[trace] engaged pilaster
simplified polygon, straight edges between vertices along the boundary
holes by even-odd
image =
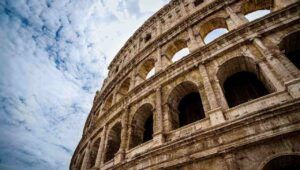
[[[114,159],[116,165],[117,164],[123,162],[125,158],[126,149],[128,138],[128,131],[129,121],[128,123],[129,119],[129,107],[127,107],[124,111],[123,115],[122,116],[122,124],[121,137],[121,141],[120,148]]]
[[[266,59],[266,60],[268,63],[279,77],[279,78],[285,82],[290,80],[294,77],[292,75],[284,66],[278,59],[276,55],[275,57],[270,51],[263,43],[260,39],[256,37],[256,38],[253,39],[253,42],[255,46]]]
[[[208,76],[206,68],[203,64],[200,64],[199,67],[199,71],[202,78],[204,89],[206,95],[209,102],[210,109],[207,114],[207,116],[209,116],[212,125],[220,124],[221,123],[225,122],[225,118],[221,109],[221,108],[218,103],[214,92]]]
[[[163,118],[162,107],[162,100],[161,98],[162,88],[161,86],[157,88],[156,91],[155,96],[156,94],[156,113],[155,111],[156,117],[155,115],[156,120],[155,120],[157,127],[156,126],[156,131],[154,135],[154,137],[155,145],[159,145],[163,143],[165,141],[164,136]]]

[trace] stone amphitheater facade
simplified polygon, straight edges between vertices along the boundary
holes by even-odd
[[[130,169],[168,169],[251,170],[264,170],[286,168],[300,169],[300,63],[300,0],[172,0],[146,21],[123,46],[109,66],[109,73],[103,84],[102,90],[96,93],[91,111],[87,119],[81,140],[76,149],[70,164],[70,169]],[[209,42],[204,41],[210,34],[218,29],[229,31]],[[270,13],[252,21],[248,16],[262,10]],[[190,53],[175,62],[174,55],[187,48]],[[155,74],[149,77],[149,71],[155,69]]]

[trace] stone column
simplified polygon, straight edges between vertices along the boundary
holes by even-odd
[[[121,137],[121,141],[119,150],[116,155],[114,161],[115,165],[116,164],[120,163],[124,161],[125,157],[128,135],[128,128],[129,122],[128,124],[129,118],[129,108],[127,107],[124,111],[123,115],[122,116],[122,124]]]
[[[137,53],[141,52],[140,51],[140,46],[141,48],[140,42],[141,44],[140,37],[141,36],[143,35],[139,35],[135,38],[137,39]]]
[[[89,167],[88,168],[89,164],[90,152],[91,142],[89,142],[85,151],[83,162],[81,166],[81,169],[84,170],[88,169]]]
[[[136,69],[132,69],[131,75],[131,79],[130,82],[131,80],[130,84],[129,91],[133,89],[135,86],[135,79],[136,73]]]
[[[156,56],[155,71],[156,73],[162,70],[162,57],[161,59],[162,55],[161,52],[161,48],[159,45],[157,48],[156,54],[157,52]]]
[[[105,144],[107,133],[107,126],[106,124],[103,128],[101,138],[100,144],[96,160],[95,167],[100,168],[102,163],[103,163],[103,161],[105,152],[104,148],[105,150]]]
[[[156,145],[159,145],[163,143],[165,139],[164,138],[164,132],[163,121],[162,104],[162,98],[161,100],[162,92],[162,88],[160,85],[156,90],[156,101],[155,105],[156,109],[156,114],[155,119],[156,117],[155,123],[157,127],[155,132],[154,135],[154,140]]]
[[[168,132],[172,130],[172,117],[168,103],[164,103],[163,106],[163,110],[164,114],[163,115],[164,119],[164,123],[165,129],[164,127],[165,132]]]
[[[198,29],[197,31],[193,31],[195,38],[196,42],[200,45],[198,46],[201,47],[205,46],[205,41],[204,43],[203,36],[202,38]]]
[[[141,73],[136,72],[135,77],[135,86],[138,86],[142,81],[143,83],[144,79],[140,74]]]
[[[214,125],[219,124],[225,122],[225,118],[221,109],[221,108],[218,103],[214,92],[208,76],[206,68],[203,64],[200,64],[199,67],[199,71],[203,82],[204,90],[206,94],[207,98],[209,102],[210,108],[207,114],[209,117],[211,121],[211,124]]]
[[[161,56],[161,69],[165,69],[167,67],[171,64],[173,63],[171,59],[168,57],[170,56],[166,56],[168,55],[162,53]]]
[[[183,1],[179,1],[181,10],[183,13],[184,18],[185,17],[188,16],[188,12],[187,9],[186,9],[184,4]]]
[[[247,21],[244,20],[234,12],[230,6],[226,6],[225,9],[227,13],[230,17],[231,23],[232,21],[234,25],[233,29],[234,29],[246,23]]]
[[[268,63],[272,68],[278,76],[284,82],[291,80],[293,78],[292,75],[284,66],[278,59],[278,58],[273,55],[270,51],[262,42],[259,38],[255,38],[254,37],[253,42],[255,46],[265,58]]]
[[[203,85],[206,95],[209,100],[209,102],[210,110],[218,107],[218,105],[215,94],[212,88],[207,72],[206,67],[202,64],[200,64],[199,67],[199,71],[203,81]]]
[[[157,36],[160,36],[162,33],[162,29],[161,22],[159,18],[157,18]]]
[[[197,41],[193,31],[192,28],[188,28],[189,41],[190,39],[188,46],[189,44],[189,49],[191,53],[200,47],[200,45]]]

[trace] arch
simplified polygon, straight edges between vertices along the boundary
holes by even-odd
[[[299,69],[300,69],[300,41],[299,43],[300,35],[300,31],[296,31],[288,35],[283,38],[279,45],[280,50],[283,51],[283,52],[288,59]]]
[[[113,99],[113,95],[110,95],[106,100],[103,105],[102,111],[103,110],[105,112],[111,107]]]
[[[131,80],[130,78],[126,78],[122,83],[119,88],[117,94],[117,101],[118,101],[123,97],[127,95],[129,91]]]
[[[155,61],[156,63],[155,59],[151,58],[151,59],[146,60],[141,66],[139,69],[138,73],[139,77],[143,80],[145,80],[150,77],[148,74],[151,73],[149,72],[155,68]]]
[[[212,41],[221,36],[229,32],[228,29],[227,23],[225,18],[217,17],[219,18],[214,18],[206,22],[200,26],[200,34],[205,43],[207,44]]]
[[[135,113],[131,122],[131,127],[132,127],[131,131],[131,135],[129,149],[139,145],[152,139],[153,131],[153,107],[151,104],[147,103],[145,104],[143,104]]]
[[[90,155],[90,159],[88,160],[90,160],[89,164],[89,168],[91,168],[95,166],[97,156],[98,152],[98,151],[100,144],[101,139],[99,137],[93,144],[91,148]]]
[[[170,44],[166,50],[166,52],[165,52],[169,59],[170,59],[174,62],[177,61],[190,53],[187,45],[186,41],[182,39],[178,39],[180,40],[177,40]]]
[[[300,155],[280,155],[282,156],[278,156],[270,160],[263,166],[262,170],[296,170],[300,169]]]
[[[218,28],[216,29],[215,29],[207,34],[205,38],[204,39],[205,44],[207,44],[211,42],[221,36],[227,33],[228,31],[228,29],[224,28]]]
[[[247,0],[242,4],[241,9],[241,13],[245,15],[249,14],[256,11],[263,10],[271,10],[273,7],[274,1],[272,0]]]
[[[202,105],[202,101],[200,95],[198,86],[192,82],[188,81],[184,81],[176,86],[170,93],[168,98],[167,103],[169,107],[169,111],[171,115],[172,123],[172,129],[175,129],[189,124],[204,118],[205,117],[204,110]]]
[[[264,16],[272,12],[270,11],[272,10],[264,9],[262,10],[257,10],[247,14],[245,16],[248,21],[250,21],[250,22],[263,17]]]
[[[229,107],[235,106],[256,98],[269,94],[272,90],[266,86],[266,82],[263,75],[258,72],[258,67],[253,59],[245,56],[241,56],[239,57],[235,57],[223,63],[220,67],[217,73],[217,77],[222,88]]]
[[[104,162],[106,162],[114,158],[114,156],[118,151],[120,147],[121,141],[121,132],[122,126],[120,122],[117,122],[111,129],[108,134],[107,139],[106,150],[104,158]]]
[[[146,79],[148,79],[154,75],[155,75],[155,67],[153,67],[148,73],[146,77]]]

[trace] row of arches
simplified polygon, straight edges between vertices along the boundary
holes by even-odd
[[[257,76],[255,65],[252,61],[240,61],[236,60],[227,63],[222,67],[220,73],[227,72],[224,70],[230,70],[233,72],[232,68],[235,68],[241,64],[242,62],[244,67],[245,66],[247,73],[240,73],[232,77],[227,81],[225,83],[225,76],[218,75],[220,78],[220,83],[226,92],[225,91],[225,95],[228,100],[229,107],[232,107],[241,103],[242,100],[238,99],[234,94],[238,94],[245,90],[237,87],[242,84],[251,86],[249,82],[257,82],[258,77],[253,75],[256,74]],[[279,48],[286,57],[299,69],[300,67],[300,44],[298,40],[300,37],[300,31],[297,31],[285,37],[284,37],[279,45]],[[150,76],[154,74],[155,63],[155,59],[150,59],[143,63],[139,68],[139,76],[142,80],[146,80]],[[121,84],[118,91],[115,96],[117,99],[116,101],[120,100],[122,97],[126,96],[130,89],[132,83],[131,78],[126,78]],[[255,92],[249,88],[249,92],[242,94],[246,95],[254,95],[258,96],[265,95],[268,91],[272,91],[271,89],[267,89],[262,86],[260,82],[252,85],[261,89]],[[170,48],[167,53],[168,56],[172,56],[176,57],[176,51],[181,51],[185,49],[185,47],[182,43],[184,42],[179,39],[178,43],[174,43]],[[113,95],[110,95],[103,104],[102,111],[106,111],[110,108],[113,103]],[[244,81],[243,77],[248,77],[248,79]],[[232,84],[231,82],[236,82],[236,84]],[[238,100],[240,102],[234,102]],[[248,58],[244,60],[249,60]],[[252,76],[250,75],[252,72]],[[252,98],[256,96],[252,96]]]
[[[253,58],[242,56],[231,59],[222,64],[217,75],[217,76],[227,102],[230,107],[233,107],[238,105],[274,92],[270,87],[265,76],[261,74],[257,64]],[[171,90],[167,98],[168,113],[171,117],[171,130],[174,130],[205,118],[206,116],[203,103],[200,87],[196,82],[190,81],[183,81]],[[138,108],[130,122],[131,130],[129,139],[128,150],[152,139],[154,131],[154,109],[152,105],[147,103]],[[105,159],[107,161],[113,159],[114,154],[116,154],[120,146],[121,127],[121,123],[116,123],[111,129],[108,136],[108,141]]]
[[[105,106],[103,110],[105,111],[112,105],[113,101],[113,97],[115,97],[117,101],[126,95],[130,89],[130,85],[134,83],[138,84],[152,77],[157,72],[156,67],[156,58],[150,58],[142,63],[138,68],[135,78],[136,79],[133,83],[129,77],[123,82],[115,96],[112,95],[108,97]],[[272,0],[262,1],[252,0],[248,0],[242,4],[240,8],[238,16],[245,22],[249,21],[250,22],[254,20],[258,19],[270,13],[274,6],[274,1]],[[206,45],[211,42],[225,34],[229,32],[229,27],[227,23],[226,18],[221,17],[217,17],[209,20],[199,26],[200,27],[199,32],[201,38]],[[190,54],[190,50],[186,39],[178,39],[168,45],[168,46],[165,50],[162,55],[167,57],[170,62],[175,62]]]

